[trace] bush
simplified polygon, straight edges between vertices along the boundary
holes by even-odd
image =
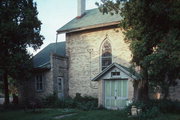
[[[45,107],[56,108],[75,108],[83,110],[90,110],[97,109],[98,104],[98,100],[96,98],[90,97],[87,96],[83,97],[79,94],[76,94],[76,97],[73,99],[69,97],[64,99],[58,99],[57,95],[53,95],[47,96],[44,100],[43,98],[43,103]]]
[[[163,100],[150,100],[144,103],[142,102],[135,102],[133,103],[124,110],[129,114],[131,114],[131,110],[132,106],[136,106],[137,109],[141,109],[140,115],[136,116],[143,120],[144,119],[149,119],[154,118],[158,116],[163,113],[165,114],[166,113],[180,113],[180,103],[179,101]]]
[[[157,117],[162,113],[160,112],[158,107],[153,106],[152,108],[148,109],[145,111],[140,113],[139,116],[142,120],[146,119],[150,118],[149,119]]]
[[[43,106],[46,107],[54,107],[52,108],[56,107],[57,104],[59,104],[59,100],[57,96],[55,94],[51,94],[53,95],[50,95],[43,99]]]
[[[83,97],[78,93],[77,93],[75,98],[74,99],[74,103],[75,101],[76,108],[83,110],[90,110],[97,109],[98,105],[98,100],[95,98],[88,96]]]

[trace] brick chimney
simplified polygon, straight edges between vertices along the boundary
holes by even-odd
[[[77,2],[77,18],[81,18],[85,13],[86,1],[87,0],[77,0],[78,4]]]

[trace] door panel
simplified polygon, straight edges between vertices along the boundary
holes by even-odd
[[[111,97],[115,96],[115,91],[116,89],[115,87],[116,83],[115,85],[116,81],[110,81],[111,85]]]
[[[110,88],[111,90],[110,82],[112,81],[106,81],[105,84],[105,89],[106,87],[105,92],[106,97],[110,97],[111,96],[111,92]]]
[[[122,86],[122,82],[121,81],[117,81],[117,92],[116,90],[117,94],[117,97],[121,97],[122,95],[122,89],[121,91]]]
[[[106,87],[105,91],[105,95],[106,97],[105,101],[105,105],[107,108],[111,107],[111,98],[110,100],[111,94],[111,83],[110,85],[111,82],[110,81],[106,81],[105,84],[105,89]]]
[[[128,81],[126,80],[106,80],[105,83],[105,106],[106,108],[115,109],[125,107],[127,98],[128,98],[128,93],[127,95],[128,91],[127,92],[128,85]]]
[[[122,83],[123,81],[123,97],[127,97],[127,80],[123,80]]]

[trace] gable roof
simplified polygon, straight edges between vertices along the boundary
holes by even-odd
[[[111,15],[109,14],[102,14],[99,10],[98,8],[94,8],[96,9],[86,10],[85,14],[81,18],[77,18],[77,17],[72,20],[59,29],[58,28],[57,33],[60,33],[73,32],[82,30],[95,28],[108,26],[112,25],[119,24],[119,21],[123,18],[118,14]]]
[[[124,73],[130,77],[135,80],[139,79],[139,77],[138,73],[132,73],[129,68],[126,67],[116,63],[113,63],[111,64],[106,68],[99,74],[94,78],[93,77],[92,81],[98,81],[100,77],[101,77],[105,74],[111,69],[114,67],[118,68],[119,69],[124,72]]]
[[[65,47],[66,49],[66,45],[65,41],[63,42],[58,42],[56,47],[56,45],[56,43],[52,43],[47,46],[38,53],[33,57],[33,67],[36,68],[50,68],[50,55],[51,53],[55,53],[55,51],[57,55],[64,57],[66,56],[66,52]],[[55,49],[55,47],[56,48],[56,52]]]

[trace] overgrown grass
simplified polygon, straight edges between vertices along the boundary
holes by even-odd
[[[128,117],[123,111],[102,110],[85,111],[81,111],[70,109],[43,109],[38,112],[34,113],[30,112],[19,111],[1,112],[0,115],[0,120],[53,120],[54,116],[57,116],[65,114],[74,113],[78,113],[72,116],[66,117],[58,120],[139,120],[139,118],[132,117]],[[160,114],[159,116],[153,119],[144,119],[147,120],[180,120],[180,115],[178,114]]]

